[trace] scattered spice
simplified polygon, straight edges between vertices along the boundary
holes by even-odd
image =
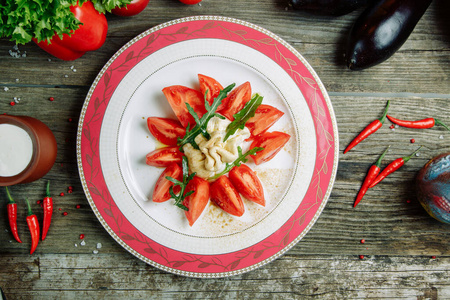
[[[364,244],[365,243],[365,239],[361,239],[360,242],[362,244]]]
[[[436,259],[436,256],[431,256],[432,259]]]
[[[415,154],[420,150],[422,146],[421,146],[410,155],[405,157],[399,158],[396,159],[389,164],[373,181],[370,185],[370,189],[376,185],[389,175],[396,171],[397,170],[407,162],[411,159],[411,157]]]
[[[69,118],[68,121],[71,122],[74,120],[71,118]]]
[[[10,104],[12,106],[14,106],[16,103],[13,101],[11,101]]]
[[[353,139],[353,140],[347,147],[344,151],[344,154],[350,150],[369,136],[374,133],[380,128],[382,127],[382,125],[386,118],[390,102],[389,99],[386,105],[385,110],[381,118],[377,119],[373,121],[363,129],[357,137]]]
[[[415,143],[415,139],[414,138],[410,140],[411,143]]]
[[[49,101],[54,101],[54,97],[49,97]]]
[[[81,207],[81,205],[79,203],[77,206],[76,204],[76,209],[80,209]]]
[[[66,216],[69,214],[67,212],[62,212],[64,213],[61,215]]]
[[[61,192],[60,195],[62,197],[65,195],[64,192]]]
[[[18,233],[17,220],[17,205],[13,198],[11,196],[8,187],[6,187],[5,186],[8,199],[9,200],[7,206],[7,213],[9,221],[11,232],[17,242],[22,243],[22,242],[19,237]]]
[[[86,238],[85,237],[85,235],[84,234],[80,234],[79,238],[82,239]]]
[[[392,124],[389,128],[391,129],[395,129],[395,126]]]
[[[359,259],[362,259],[360,260],[364,259],[364,255],[359,255]]]
[[[36,204],[40,205],[41,204],[41,200],[38,200],[37,199]]]

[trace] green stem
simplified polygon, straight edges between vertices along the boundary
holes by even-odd
[[[27,205],[28,212],[28,216],[34,215],[33,214],[33,213],[28,199],[26,198],[25,198]]]
[[[448,130],[450,131],[450,127],[445,124],[441,121],[437,119],[435,119],[435,124],[438,124],[442,126]]]
[[[387,152],[390,147],[390,145],[389,145],[378,159],[375,164],[375,166],[377,166],[379,168],[381,164],[381,162]]]
[[[382,123],[384,123],[385,120],[387,115],[389,106],[390,104],[390,100],[388,100],[386,105],[385,110],[383,116],[378,120]]]
[[[7,186],[5,186],[6,191],[8,199],[9,200],[8,204],[14,204],[15,202],[11,195]]]
[[[47,183],[46,190],[46,197],[50,197],[49,198],[51,197],[50,190],[50,179]]]
[[[411,159],[413,155],[417,153],[423,146],[421,146],[411,154],[409,156],[403,157],[403,159],[405,163]]]

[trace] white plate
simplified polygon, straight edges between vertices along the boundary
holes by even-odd
[[[319,216],[331,191],[337,167],[338,144],[336,123],[329,99],[324,88],[316,75],[300,54],[274,34],[254,25],[234,19],[203,16],[176,20],[148,30],[125,45],[103,68],[90,90],[81,114],[78,136],[78,158],[81,179],[88,199],[95,213],[108,232],[126,249],[149,264],[174,273],[197,277],[214,277],[227,276],[251,270],[278,257],[301,239]],[[274,159],[267,163],[257,166],[250,162],[249,166],[256,171],[263,184],[266,198],[266,208],[245,200],[246,213],[241,217],[232,217],[210,203],[194,226],[189,226],[183,211],[175,207],[172,202],[154,203],[148,199],[162,170],[145,164],[145,155],[159,146],[147,129],[146,118],[150,116],[175,117],[161,90],[166,86],[178,84],[198,88],[197,74],[212,76],[224,86],[250,81],[253,91],[264,96],[263,103],[272,105],[286,113],[269,131],[282,131],[291,135],[290,141]]]

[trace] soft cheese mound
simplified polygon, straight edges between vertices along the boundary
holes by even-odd
[[[225,164],[235,161],[238,157],[238,146],[242,146],[243,141],[250,137],[250,132],[245,126],[244,129],[238,129],[235,134],[229,136],[227,140],[223,142],[226,132],[226,128],[231,122],[226,119],[221,119],[218,117],[212,117],[207,126],[207,131],[210,135],[210,139],[208,140],[201,134],[196,137],[195,141],[199,147],[199,150],[194,148],[190,143],[183,146],[183,149],[188,161],[190,172],[196,172],[197,176],[201,177],[205,179],[212,177],[216,174],[221,172],[225,168]]]

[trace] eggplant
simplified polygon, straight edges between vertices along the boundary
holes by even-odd
[[[290,0],[290,4],[294,10],[302,10],[319,14],[324,15],[335,16],[339,16],[347,14],[357,9],[366,5],[374,0]]]
[[[368,6],[356,20],[351,29],[348,37],[346,49],[346,63],[349,69],[354,70],[364,69],[378,64],[386,60],[394,54],[405,42],[433,0],[381,0]]]

